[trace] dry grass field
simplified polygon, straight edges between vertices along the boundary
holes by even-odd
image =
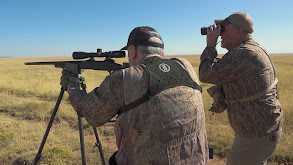
[[[60,57],[56,58],[0,58],[0,71],[1,75],[0,88],[0,165],[21,164],[31,164],[38,151],[42,139],[60,91],[60,84],[61,69],[50,66],[25,66],[23,62],[73,60],[69,57]],[[56,116],[51,130],[44,148],[41,164],[81,164],[81,159],[77,116],[68,101],[68,95],[65,94],[62,101]],[[282,164],[284,165],[293,164],[293,109],[292,105],[293,77],[293,56],[273,55],[272,58],[275,64],[279,81],[279,88],[280,100],[285,115],[284,130],[281,141],[269,163],[270,165],[277,164]],[[210,161],[212,165],[219,165],[224,164],[226,155],[232,144],[234,133],[229,125],[226,112],[221,114],[217,114],[213,115],[207,111],[213,101],[207,94],[206,90],[211,84],[202,83],[204,104],[206,111],[206,115],[207,133],[210,146],[214,147],[216,158]],[[116,149],[113,127],[114,123],[108,123],[105,125],[97,128],[106,160],[107,160]],[[91,127],[83,120],[87,164],[101,164],[98,148],[94,148],[95,137]],[[99,85],[108,73],[104,71],[98,71],[86,70],[83,74],[87,83],[87,90],[90,91]],[[191,62],[195,70],[198,71],[199,61],[199,56],[179,56],[185,58]],[[116,59],[117,64],[124,62],[128,59]]]

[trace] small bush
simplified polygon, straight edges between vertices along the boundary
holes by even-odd
[[[44,149],[43,154],[42,163],[49,164],[64,164],[69,155],[69,152],[64,149],[63,147],[57,146],[58,147],[48,148]]]

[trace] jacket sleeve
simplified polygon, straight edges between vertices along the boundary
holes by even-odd
[[[199,74],[199,78],[201,82],[216,84],[223,84],[237,79],[242,76],[243,76],[247,73],[252,71],[252,67],[249,67],[250,63],[249,62],[253,56],[253,52],[249,52],[248,50],[244,50],[240,48],[235,48],[227,53],[220,59],[215,58],[218,56],[216,49],[212,47],[206,47],[202,54],[200,58]]]
[[[106,77],[104,81],[101,83],[100,87],[95,88],[94,90],[87,94],[80,90],[81,89],[76,89],[70,90],[70,86],[68,92],[70,101],[75,110],[84,117],[91,126],[96,127],[100,126],[106,123],[114,117],[123,104],[123,74],[122,70],[114,72],[110,75]]]

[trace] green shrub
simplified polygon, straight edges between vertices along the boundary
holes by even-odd
[[[69,152],[64,149],[63,147],[57,146],[56,147],[50,148],[45,148],[43,152],[43,154],[42,163],[49,164],[64,164],[69,155]]]

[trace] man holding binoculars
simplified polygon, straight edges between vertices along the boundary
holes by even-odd
[[[207,39],[207,46],[203,52],[200,59],[199,76],[201,82],[215,84],[214,93],[218,93],[217,98],[213,95],[214,100],[221,101],[221,105],[226,104],[223,109],[218,107],[215,102],[210,110],[216,113],[221,113],[227,108],[228,117],[231,126],[235,132],[235,139],[227,158],[227,165],[240,165],[244,164],[255,165],[265,164],[274,151],[279,141],[282,132],[283,114],[281,106],[278,97],[278,93],[276,72],[273,64],[268,54],[257,42],[252,39],[252,34],[254,30],[252,19],[247,14],[238,12],[232,14],[224,20],[215,20],[215,24],[206,29]],[[217,40],[221,35],[221,47],[229,50],[221,59],[215,58],[218,56],[216,48]]]

